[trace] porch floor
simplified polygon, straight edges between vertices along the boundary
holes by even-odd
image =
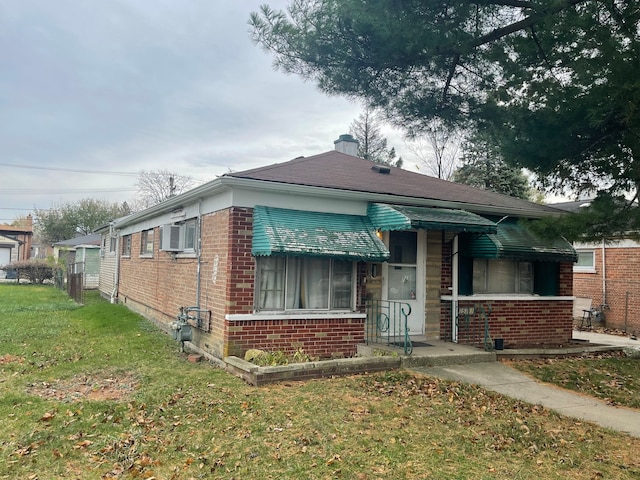
[[[406,367],[419,366],[439,366],[486,362],[496,361],[497,357],[494,351],[490,352],[471,346],[427,338],[423,336],[412,336],[413,350],[411,355],[404,355],[404,347],[392,345],[385,342],[381,343],[371,343],[358,345],[358,355],[365,356],[396,355],[402,358],[402,365]]]

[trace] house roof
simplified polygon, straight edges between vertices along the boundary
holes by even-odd
[[[0,233],[5,234],[13,234],[28,235],[32,235],[33,232],[31,228],[23,228],[5,224],[0,224]]]
[[[593,200],[594,199],[584,199],[582,200],[572,201],[566,202],[562,202],[551,204],[552,207],[562,210],[575,213],[579,211],[582,208],[588,207]]]
[[[130,215],[125,215],[111,220],[105,224],[101,225],[94,229],[93,233],[103,233],[109,231],[110,227],[122,221],[128,217]]]
[[[170,198],[145,210],[116,221],[116,228],[122,228],[182,207],[190,202],[196,202],[236,187],[245,187],[257,190],[304,193],[308,192],[320,197],[357,199],[369,202],[457,209],[480,214],[505,215],[533,218],[551,215],[561,215],[562,211],[552,207],[440,179],[398,168],[381,166],[365,159],[335,151],[331,151],[308,157],[301,157],[285,162],[239,172],[228,173],[196,188]]]
[[[13,246],[18,245],[23,243],[25,243],[0,233],[0,246]]]
[[[386,167],[387,174],[376,170],[377,165],[368,160],[334,151],[308,157],[300,157],[290,161],[240,172],[228,173],[225,177],[248,179],[294,185],[300,185],[374,194],[379,194],[453,204],[462,209],[479,212],[486,210],[482,207],[494,207],[499,209],[520,210],[522,214],[538,216],[560,213],[557,209],[489,191],[432,177],[422,174],[394,167]]]
[[[76,247],[82,245],[101,245],[101,235],[99,234],[93,233],[85,236],[80,236],[70,239],[54,243],[53,245],[57,247]]]

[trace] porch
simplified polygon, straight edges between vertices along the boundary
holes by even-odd
[[[412,350],[410,355],[404,354],[404,345],[392,344],[382,341],[358,345],[357,350],[358,356],[366,357],[385,356],[399,357],[403,367],[424,366],[444,366],[448,365],[490,362],[496,361],[497,356],[495,351],[486,351],[480,348],[441,340],[429,339],[423,336],[411,336]]]

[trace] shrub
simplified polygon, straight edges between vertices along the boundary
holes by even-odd
[[[298,348],[295,352],[288,354],[280,350],[276,351],[264,351],[253,349],[248,351],[245,355],[245,360],[249,361],[259,366],[273,366],[286,365],[292,363],[303,363],[313,361],[313,358],[304,352],[303,348]]]
[[[41,284],[53,278],[55,268],[53,264],[49,261],[41,259],[31,259],[28,260],[13,262],[11,264],[3,266],[2,269],[6,271],[15,271],[18,283],[21,279],[25,279],[34,284]]]

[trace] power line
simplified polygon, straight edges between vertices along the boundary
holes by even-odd
[[[14,207],[0,207],[0,210],[17,210],[21,211],[26,210],[30,210],[33,208],[31,207],[26,208]]]
[[[37,166],[31,165],[23,165],[4,163],[0,163],[0,166],[29,169],[40,170],[58,171],[65,172],[77,173],[94,174],[111,175],[122,176],[138,176],[139,172],[108,171],[94,170],[72,169],[52,167]]]
[[[102,193],[125,192],[135,192],[136,189],[113,188],[111,189],[8,189],[2,190],[2,194],[28,194],[47,195],[64,194],[87,193]]]

